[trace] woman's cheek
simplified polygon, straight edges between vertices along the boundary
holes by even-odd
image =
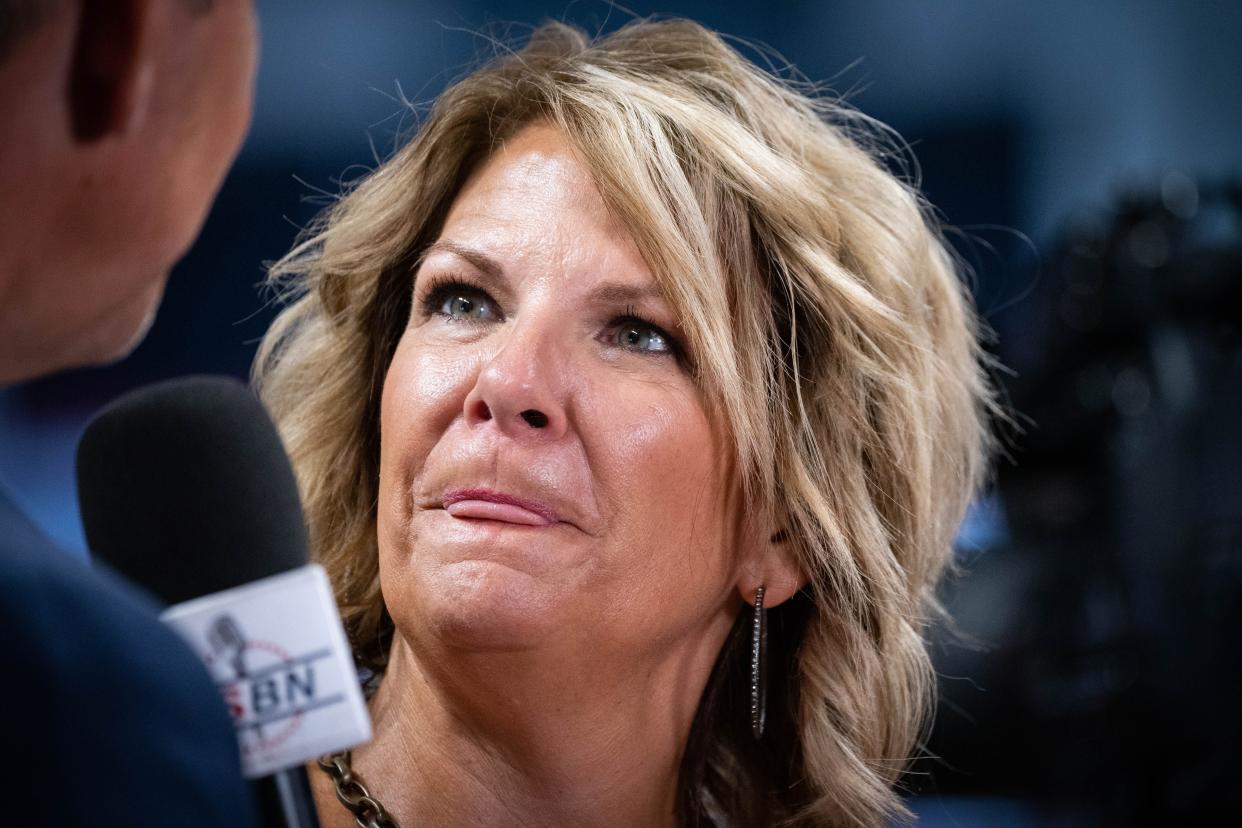
[[[682,399],[674,392],[657,400],[631,393],[621,396],[603,409],[606,425],[600,430],[607,435],[608,467],[614,477],[611,488],[621,487],[644,502],[649,514],[681,509],[687,489],[700,486],[713,454],[709,430],[699,407]],[[668,389],[656,389],[658,395]]]
[[[459,410],[477,372],[474,368],[479,362],[478,347],[450,343],[432,344],[421,342],[420,337],[413,332],[408,332],[395,354],[390,377],[395,373],[405,407],[415,410],[450,408],[454,411]]]
[[[390,438],[400,444],[406,459],[418,462],[418,456],[424,457],[441,438],[463,411],[465,400],[477,375],[481,360],[476,349],[460,346],[430,346],[416,342],[399,346],[385,383],[381,435],[381,442]]]

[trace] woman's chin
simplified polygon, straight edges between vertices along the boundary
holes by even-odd
[[[558,626],[556,617],[558,602],[550,586],[545,580],[500,562],[489,560],[467,560],[441,565],[417,580],[417,595],[389,606],[418,606],[415,630],[405,629],[406,636],[418,640],[428,633],[436,638],[432,646],[477,651],[510,651],[536,648],[547,643],[549,634]]]

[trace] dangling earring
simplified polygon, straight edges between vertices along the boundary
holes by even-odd
[[[751,693],[751,722],[752,732],[756,740],[761,739],[763,734],[766,715],[766,611],[763,606],[765,585],[760,585],[756,590],[752,622],[750,687]]]

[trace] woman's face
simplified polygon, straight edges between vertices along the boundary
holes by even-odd
[[[441,645],[510,650],[560,644],[600,653],[669,653],[706,647],[715,652],[737,609],[741,509],[722,431],[708,413],[689,371],[677,314],[660,292],[626,228],[610,216],[588,173],[558,130],[537,124],[518,133],[473,175],[452,206],[441,235],[417,270],[410,318],[384,383],[381,416],[381,455],[378,530],[382,586],[387,605],[402,635]]]

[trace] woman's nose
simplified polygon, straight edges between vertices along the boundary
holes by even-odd
[[[464,402],[465,417],[469,425],[492,421],[507,437],[523,440],[554,441],[565,433],[567,422],[563,368],[546,333],[517,326],[495,354],[485,363]]]

